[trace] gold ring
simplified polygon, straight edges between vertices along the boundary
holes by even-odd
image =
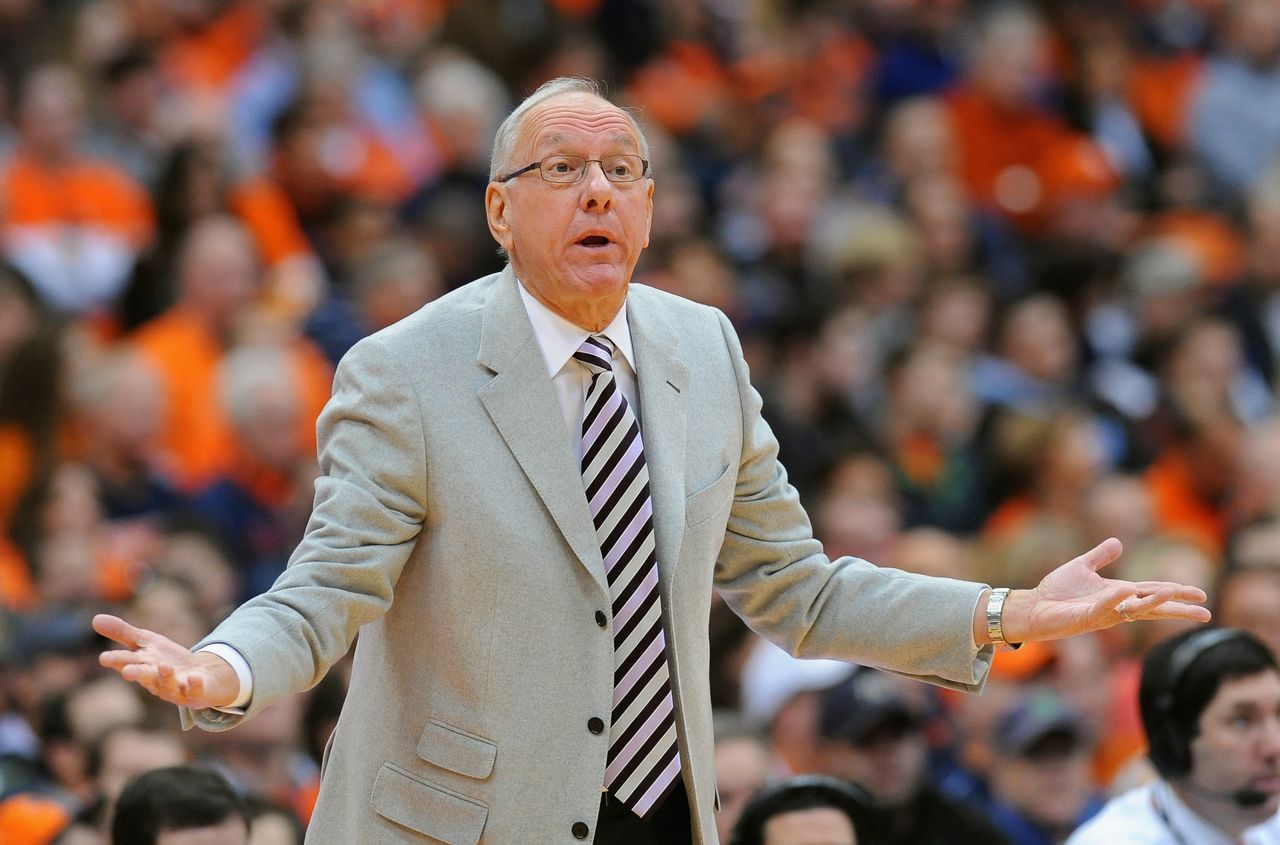
[[[1127,598],[1126,600],[1122,600],[1116,608],[1122,620],[1127,623],[1131,623],[1137,621],[1136,618],[1129,614],[1127,607]]]

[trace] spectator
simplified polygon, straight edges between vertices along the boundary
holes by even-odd
[[[1219,628],[1192,631],[1166,641],[1151,650],[1143,661],[1140,707],[1150,747],[1149,755],[1160,777],[1113,799],[1094,820],[1072,835],[1068,845],[1147,843],[1211,843],[1242,842],[1251,845],[1280,841],[1280,821],[1275,814],[1280,800],[1280,676],[1275,657],[1260,641],[1238,630]]]
[[[1089,757],[1092,741],[1079,717],[1067,708],[1055,694],[1047,690],[1036,690],[1028,694],[1000,719],[994,734],[996,764],[992,770],[992,797],[991,818],[1003,831],[1012,845],[1061,845],[1075,828],[1095,814],[1101,807],[1090,778]]]
[[[179,262],[180,297],[173,307],[138,330],[132,337],[141,355],[158,371],[166,398],[160,440],[173,464],[173,475],[181,490],[197,490],[234,466],[237,445],[217,383],[217,370],[228,352],[244,338],[258,287],[259,269],[246,231],[229,217],[215,216],[202,219],[187,236]],[[330,369],[316,348],[300,340],[287,342],[280,370],[295,380],[301,406],[295,422],[302,443],[314,451],[314,422],[330,393]]]
[[[218,774],[186,765],[152,770],[137,777],[124,788],[117,803],[111,828],[111,845],[176,845],[197,840],[204,845],[247,845],[249,841],[250,819],[244,802]]]
[[[296,818],[286,809],[259,796],[251,795],[246,798],[250,819],[250,835],[247,845],[303,845],[303,831]]]
[[[816,842],[833,845],[856,845],[870,841],[860,834],[872,812],[872,800],[864,791],[836,779],[808,775],[794,778],[768,787],[756,794],[744,809],[732,836],[728,841],[729,845],[805,845]]]
[[[195,510],[221,531],[224,539],[235,554],[244,597],[266,590],[283,570],[306,525],[312,497],[312,483],[318,470],[307,439],[302,434],[303,402],[295,380],[290,373],[287,351],[271,346],[243,346],[229,353],[221,364],[219,376],[221,399],[235,437],[234,456],[228,467],[194,502]]]
[[[1191,103],[1190,125],[1191,144],[1228,200],[1237,199],[1274,159],[1280,140],[1280,85],[1280,9],[1268,0],[1244,0],[1226,5],[1222,31],[1224,48],[1209,58]]]
[[[1280,567],[1264,566],[1255,568],[1237,569],[1226,573],[1218,588],[1215,618],[1220,625],[1245,631],[1266,645],[1274,656],[1280,657]]]
[[[426,251],[410,242],[395,240],[371,248],[359,258],[353,268],[346,295],[333,297],[310,314],[305,332],[323,351],[332,365],[336,366],[341,357],[360,339],[409,315],[443,292],[443,282],[433,259]]]
[[[154,224],[151,206],[143,188],[114,164],[81,155],[79,148],[84,118],[84,93],[70,68],[48,64],[32,72],[25,80],[20,97],[19,145],[0,165],[0,208],[4,208],[3,251],[8,260],[28,276],[48,306],[61,312],[82,313],[108,306],[120,292],[136,257],[152,238]]]
[[[821,704],[820,727],[824,742],[824,773],[858,784],[869,792],[883,811],[870,841],[894,845],[1003,845],[1007,839],[995,828],[976,813],[940,793],[928,780],[926,766],[928,748],[923,732],[925,716],[919,703],[911,700],[900,688],[898,678],[865,667],[825,693]]]
[[[732,714],[720,712],[715,721],[715,743],[714,764],[720,810],[716,818],[717,832],[722,842],[730,842],[732,832],[748,803],[767,783],[771,769],[769,753],[761,735]]]
[[[1113,177],[1105,158],[1088,138],[1072,131],[1062,119],[1039,104],[1049,69],[1049,41],[1044,22],[1022,6],[999,6],[980,22],[965,80],[947,95],[947,106],[960,147],[960,174],[972,198],[983,207],[1008,217],[1027,232],[1042,226],[1050,209],[1081,177],[1063,171],[1063,162],[1082,170],[1084,178],[1106,187]]]

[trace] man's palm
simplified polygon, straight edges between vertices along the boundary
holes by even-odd
[[[196,709],[227,706],[236,700],[239,690],[239,682],[233,669],[221,658],[205,652],[195,653],[158,633],[133,626],[119,617],[101,614],[93,618],[93,627],[99,633],[125,647],[104,652],[100,657],[100,663],[119,672],[123,678],[136,683],[163,700],[179,705]]]

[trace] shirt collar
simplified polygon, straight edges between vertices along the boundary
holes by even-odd
[[[558,373],[591,333],[556,314],[539,301],[520,282],[518,289],[546,364],[549,374],[552,378]],[[597,334],[602,334],[612,341],[632,372],[637,372],[627,318],[625,303],[612,322]]]
[[[1157,801],[1158,812],[1163,812],[1165,816],[1164,821],[1186,842],[1198,845],[1232,845],[1232,840],[1225,835],[1223,831],[1211,824],[1181,801],[1175,791],[1164,780],[1157,780],[1153,786],[1153,798]]]

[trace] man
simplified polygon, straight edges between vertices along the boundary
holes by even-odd
[[[746,622],[797,654],[868,662],[969,690],[980,689],[994,641],[1063,637],[1128,619],[1174,616],[1208,619],[1203,592],[1170,584],[1107,582],[1094,571],[1120,553],[1113,540],[1063,566],[1032,591],[1004,592],[824,557],[782,469],[735,335],[722,313],[628,282],[648,237],[653,207],[645,141],[633,119],[583,79],[548,82],[517,108],[497,132],[486,202],[489,227],[511,262],[504,271],[463,287],[355,346],[338,369],[333,399],[319,422],[322,475],[307,536],[271,591],[248,602],[192,652],[113,617],[97,617],[98,630],[127,647],[101,659],[212,729],[231,727],[241,716],[207,709],[244,707],[246,716],[318,680],[360,632],[349,695],[333,736],[311,830],[313,843],[405,842],[512,843],[565,841],[715,843],[715,803],[707,631],[713,584]]]
[[[1009,841],[986,818],[939,792],[928,781],[926,768],[928,749],[924,733],[925,719],[921,708],[900,685],[909,682],[873,669],[861,668],[850,677],[824,693],[820,713],[820,731],[824,739],[822,772],[859,785],[868,791],[882,811],[877,814],[876,841],[886,845],[1005,845]]]
[[[190,766],[177,766],[147,771],[129,782],[122,791],[116,805],[111,828],[111,845],[248,845],[250,820],[244,801],[231,788],[224,778],[212,771]]]
[[[1101,813],[1069,838],[1068,845],[1274,845],[1280,841],[1280,714],[1280,672],[1274,655],[1255,637],[1238,629],[1218,628],[1188,632],[1156,645],[1144,659],[1139,694],[1141,716],[1149,743],[1149,756],[1160,778],[1112,799]]]
[[[870,796],[859,787],[825,776],[807,775],[792,778],[765,788],[755,795],[744,809],[728,845],[856,845],[867,840],[859,838],[858,830],[866,825],[875,804]]]
[[[1030,690],[1012,709],[997,720],[993,745],[995,754],[991,771],[991,818],[1004,832],[1006,840],[1014,845],[1059,845],[1083,822],[1096,814],[1103,805],[1093,785],[1090,760],[1093,741],[1081,717],[1069,710],[1055,691],[1045,688]]]

